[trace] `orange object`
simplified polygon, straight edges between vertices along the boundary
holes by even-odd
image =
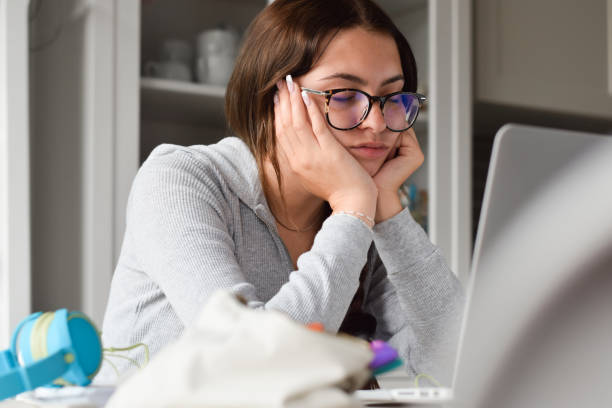
[[[309,328],[311,330],[319,332],[324,332],[324,326],[322,323],[318,322],[312,322],[308,324],[307,323],[307,328]]]

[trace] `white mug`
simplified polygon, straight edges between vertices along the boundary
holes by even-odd
[[[231,75],[238,48],[239,36],[236,30],[229,28],[220,28],[203,31],[197,37],[197,48],[198,56],[196,62],[196,74],[198,82],[219,85],[226,85]]]
[[[161,61],[179,61],[184,63],[188,65],[191,65],[193,58],[193,46],[189,42],[181,40],[175,39],[170,39],[163,41],[161,48]]]
[[[196,73],[198,82],[207,84],[220,85],[225,85],[227,84],[232,73],[235,58],[233,55],[225,54],[211,54],[205,57],[198,57],[196,64]]]
[[[145,66],[145,75],[147,76],[168,79],[183,81],[192,81],[192,75],[190,67],[186,63],[179,61],[162,61],[160,62],[148,62]]]

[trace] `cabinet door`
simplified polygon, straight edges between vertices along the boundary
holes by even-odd
[[[0,350],[8,347],[11,334],[19,322],[31,312],[31,265],[30,162],[30,141],[28,77],[28,0],[0,0]]]
[[[606,118],[612,118],[612,96],[609,84],[608,48],[608,15],[606,0],[504,0],[476,0],[475,48],[476,60],[476,99],[480,102],[489,102]]]

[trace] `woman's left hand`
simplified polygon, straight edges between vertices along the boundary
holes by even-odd
[[[402,208],[398,192],[400,187],[422,164],[424,160],[424,156],[417,139],[414,130],[411,128],[399,134],[395,151],[392,151],[389,157],[380,169],[373,177],[373,179],[378,189],[378,198],[375,221],[379,222],[383,221],[400,212]]]

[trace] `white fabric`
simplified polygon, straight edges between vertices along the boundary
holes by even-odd
[[[227,291],[219,291],[214,294],[203,309],[192,327],[188,328],[179,339],[165,348],[153,358],[147,367],[127,378],[119,387],[108,403],[106,408],[131,407],[215,407],[316,408],[361,406],[348,393],[366,383],[370,373],[367,367],[373,356],[367,342],[350,337],[312,331],[292,320],[280,312],[248,309]]]
[[[16,400],[39,407],[60,408],[103,408],[113,392],[115,388],[111,386],[102,386],[90,385],[85,387],[77,386],[69,386],[58,388],[39,387],[34,390],[22,393],[15,397]],[[2,405],[0,405],[4,408],[9,408]],[[23,408],[23,404],[18,406]]]

